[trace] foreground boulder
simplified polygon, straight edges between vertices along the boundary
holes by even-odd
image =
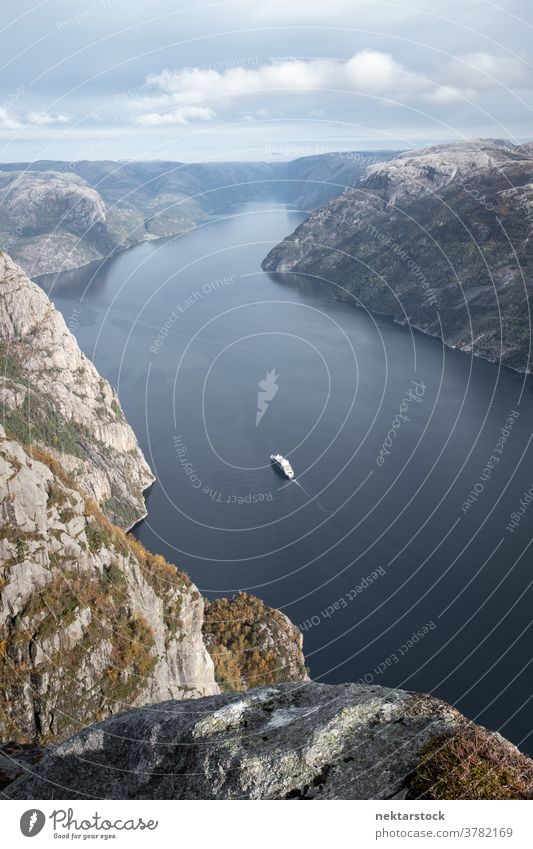
[[[499,787],[515,784],[516,795],[504,798],[524,798],[533,763],[497,734],[490,734],[468,722],[455,710],[438,699],[380,687],[350,684],[333,686],[304,681],[201,699],[185,703],[172,701],[114,716],[47,750],[39,763],[6,788],[5,797],[16,799],[92,798],[115,799],[386,799],[412,797],[412,784],[417,781],[417,794],[432,799],[431,789],[437,778],[430,769],[436,752],[447,751],[446,770],[453,775],[455,763],[461,764],[460,745],[454,761],[445,746],[478,730],[490,752],[504,753],[510,771],[500,774],[494,764],[477,760],[471,750],[461,767],[472,773],[455,788],[456,798],[486,797],[486,782],[481,796],[474,795],[486,771],[491,777],[490,792],[499,798]]]

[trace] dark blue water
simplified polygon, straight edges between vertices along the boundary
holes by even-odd
[[[313,677],[328,683],[359,679],[438,694],[477,721],[500,730],[527,751],[532,751],[531,586],[533,571],[530,547],[533,504],[511,533],[506,527],[533,481],[532,448],[533,397],[530,384],[516,374],[443,347],[440,342],[365,314],[302,277],[272,278],[259,267],[270,247],[297,225],[299,214],[265,204],[251,205],[171,242],[146,244],[122,254],[102,268],[67,274],[53,282],[52,297],[101,373],[117,387],[126,414],[158,479],[148,496],[149,518],[135,529],[139,539],[188,571],[203,593],[212,597],[245,589],[281,609],[305,629],[305,652]],[[273,450],[290,458],[300,485],[286,484],[268,464]],[[259,381],[266,381],[267,410],[256,425]],[[510,415],[513,423],[505,443],[498,441]]]

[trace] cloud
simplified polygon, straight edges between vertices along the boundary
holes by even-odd
[[[234,66],[222,70],[210,68],[186,68],[178,70],[167,70],[147,76],[145,84],[148,93],[130,101],[137,113],[141,113],[136,122],[143,125],[185,124],[192,120],[212,120],[215,116],[213,101],[217,111],[228,109],[236,99],[248,99],[246,115],[258,106],[258,98],[291,97],[308,94],[318,95],[322,92],[359,94],[402,102],[416,98],[427,98],[437,103],[449,103],[465,95],[469,97],[474,93],[471,89],[463,90],[460,86],[436,83],[408,70],[390,54],[381,51],[364,49],[345,61],[322,59],[287,59],[269,62],[256,67]],[[200,106],[210,101],[210,107]]]
[[[146,126],[168,126],[170,125],[179,126],[188,125],[192,120],[211,121],[215,116],[214,111],[208,108],[202,107],[189,106],[176,109],[169,112],[153,112],[139,116],[136,121],[139,125]]]
[[[298,90],[306,92],[316,90],[332,77],[339,64],[328,60],[318,60],[304,61],[291,59],[282,61],[273,62],[254,68],[239,66],[220,71],[211,69],[189,68],[177,71],[166,70],[159,74],[150,75],[145,82],[156,91],[156,95],[145,97],[144,102],[164,103],[166,98],[172,98],[174,102],[182,104],[198,102],[210,98],[229,98],[268,91]]]
[[[479,90],[492,89],[501,86],[509,87],[526,81],[528,77],[528,64],[518,57],[506,56],[497,56],[484,52],[475,52],[459,56],[451,62],[445,72],[446,76],[450,83],[455,83]]]
[[[340,74],[341,82],[351,90],[369,94],[383,95],[401,92],[405,95],[419,90],[426,85],[422,79],[405,71],[402,65],[389,54],[371,50],[364,50],[355,55],[342,66]]]
[[[0,129],[9,130],[15,130],[19,129],[23,126],[18,119],[14,116],[10,114],[6,108],[0,106]]]
[[[43,127],[58,124],[68,124],[70,119],[64,114],[53,115],[45,111],[35,111],[29,113],[26,117],[26,124],[33,127]]]
[[[168,69],[147,76],[143,85],[133,90],[139,93],[127,102],[133,110],[133,122],[146,127],[181,126],[197,121],[240,120],[249,122],[266,117],[296,117],[301,103],[300,117],[309,116],[312,109],[319,110],[325,119],[336,111],[356,108],[354,103],[340,105],[342,95],[365,97],[367,110],[373,106],[372,97],[379,101],[378,105],[412,105],[426,111],[429,106],[442,110],[462,102],[471,103],[502,86],[522,85],[528,81],[527,64],[518,58],[479,52],[460,55],[425,74],[422,70],[412,70],[390,53],[372,49],[363,49],[346,60],[285,58],[254,65],[246,62],[219,67],[186,67],[176,70]]]
[[[29,128],[48,127],[46,126],[67,124],[71,121],[68,116],[64,114],[53,115],[45,111],[34,111],[22,116],[18,116],[11,113],[4,107],[0,106],[0,129],[7,130],[23,130]]]
[[[468,89],[462,90],[454,86],[439,86],[425,95],[426,99],[434,103],[441,104],[449,104],[461,101],[466,99],[470,101],[475,100],[477,96],[477,92],[473,89]]]

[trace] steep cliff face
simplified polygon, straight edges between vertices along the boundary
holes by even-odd
[[[217,696],[188,703],[169,702],[119,715],[92,727],[53,748],[29,771],[23,764],[21,776],[3,792],[8,799],[86,798],[127,799],[334,799],[471,798],[526,798],[532,788],[533,763],[504,739],[469,723],[455,710],[437,699],[374,686],[366,687],[351,684],[331,686],[308,682],[251,690],[246,693]]]
[[[60,739],[95,720],[153,700],[191,698],[219,692],[213,662],[203,640],[204,601],[187,576],[149,551],[123,530],[145,513],[142,489],[154,479],[123,416],[116,394],[81,352],[62,317],[39,287],[32,283],[7,255],[0,254],[0,400],[3,424],[0,433],[0,741],[33,742]],[[210,633],[234,668],[250,669],[246,662],[253,657],[257,669],[275,670],[276,680],[290,680],[303,666],[301,633],[284,617],[247,595],[248,603],[264,617],[230,647],[217,634],[218,621]],[[234,686],[246,686],[244,675]]]
[[[498,142],[473,142],[427,149],[370,167],[361,183],[317,210],[291,235],[270,252],[262,266],[267,271],[312,274],[331,286],[337,296],[353,299],[354,303],[439,337],[450,345],[522,371],[529,371],[530,318],[529,300],[533,291],[533,244],[530,237],[533,211],[533,159],[527,147],[517,148]]]
[[[125,420],[116,394],[81,351],[62,317],[39,287],[30,281],[17,265],[5,254],[0,253],[0,405],[6,433],[25,443],[47,448],[84,492],[95,499],[112,521],[124,528],[129,527],[145,515],[143,491],[154,479],[138,445],[135,435]]]
[[[35,741],[61,738],[99,718],[156,700],[189,698],[218,692],[213,665],[202,639],[203,601],[190,579],[117,529],[100,512],[95,503],[83,497],[52,456],[39,449],[27,449],[0,430],[0,681],[0,740]]]

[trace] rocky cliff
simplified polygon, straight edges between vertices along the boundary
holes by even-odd
[[[10,173],[0,172],[0,204],[4,212],[8,214],[21,229],[29,234],[35,235],[42,231],[44,220],[50,230],[63,229],[81,236],[97,224],[106,225],[106,210],[101,196],[81,178],[74,174],[47,171],[39,173],[18,172]]]
[[[294,681],[308,679],[303,652],[303,637],[301,632],[281,611],[268,607],[259,599],[244,592],[240,592],[231,598],[222,598],[206,603],[203,629],[206,646],[214,661],[217,681],[223,690],[241,691],[266,684],[274,684],[284,681]]]
[[[73,269],[149,239],[180,235],[212,215],[222,213],[235,205],[262,198],[289,202],[301,209],[311,209],[355,183],[368,163],[390,158],[392,154],[387,151],[325,154],[279,163],[241,162],[185,164],[177,162],[43,161],[0,165],[0,244],[32,277]]]
[[[109,522],[94,501],[84,496],[50,452],[8,438],[0,426],[0,689],[0,740],[34,744],[62,738],[100,718],[161,699],[186,699],[219,692],[218,682],[226,689],[243,689],[247,686],[306,678],[301,632],[282,614],[265,606],[261,601],[244,593],[206,605],[209,611],[204,621],[204,601],[186,574],[149,552],[135,539]]]
[[[112,251],[114,243],[108,226],[106,207],[101,195],[84,180],[74,173],[58,171],[28,172],[0,172],[0,245],[14,255],[21,264],[35,275],[53,270],[84,265]]]
[[[95,499],[110,518],[122,527],[129,527],[145,515],[143,491],[154,478],[139,448],[135,435],[125,420],[116,394],[81,351],[62,317],[39,287],[30,281],[17,265],[5,254],[0,253],[0,408],[6,433],[24,443],[45,448],[54,456],[85,494]]]
[[[159,699],[181,699],[218,692],[212,662],[202,639],[203,600],[186,575],[147,552],[138,543],[110,523],[93,502],[82,495],[53,456],[39,448],[23,446],[0,431],[0,657],[0,740],[40,741],[60,738],[102,717]]]
[[[87,724],[127,708],[163,699],[191,698],[219,692],[214,665],[204,641],[204,601],[186,574],[149,552],[124,530],[145,513],[142,489],[154,480],[120,407],[116,394],[82,353],[62,317],[43,292],[4,254],[0,254],[0,401],[3,421],[0,427],[0,727],[0,741],[21,744],[60,739]],[[248,606],[257,616],[251,627],[239,628],[239,640],[227,639],[223,613],[234,627],[236,603],[217,603],[218,619],[209,629],[210,649],[218,660],[220,650],[232,669],[243,669],[242,684],[252,661],[257,684],[305,675],[301,633],[281,614],[265,607],[259,600],[246,596]]]
[[[529,300],[533,291],[533,251],[531,233],[533,214],[533,154],[530,146],[517,147],[500,141],[479,141],[440,146],[403,154],[391,161],[370,166],[360,184],[347,190],[312,214],[297,230],[271,251],[262,264],[267,271],[309,274],[329,285],[338,297],[349,298],[357,305],[444,339],[444,343],[523,371],[529,371],[530,321]]]
[[[21,776],[4,791],[6,797],[16,799],[93,798],[120,799],[288,799],[528,798],[533,786],[533,763],[504,739],[469,723],[448,705],[432,698],[374,686],[343,685],[333,686],[311,683],[289,684],[206,698],[185,704],[171,701],[112,717],[47,750],[38,764],[27,769],[22,758]]]

